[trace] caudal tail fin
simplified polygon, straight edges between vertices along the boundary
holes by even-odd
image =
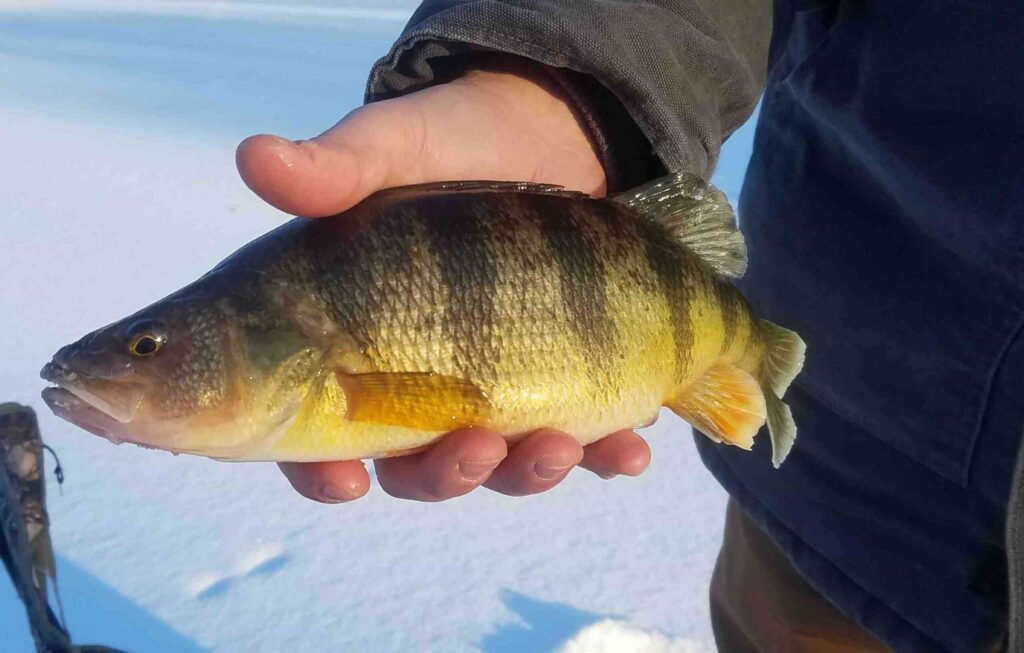
[[[806,346],[798,334],[765,320],[760,320],[760,326],[765,339],[765,352],[760,372],[759,379],[765,400],[768,426],[773,450],[772,463],[777,469],[788,455],[796,439],[796,428],[789,406],[782,401],[782,397],[803,366]]]

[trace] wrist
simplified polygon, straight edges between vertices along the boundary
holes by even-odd
[[[603,195],[606,188],[606,176],[602,158],[602,151],[591,125],[556,70],[527,59],[501,53],[480,52],[461,64],[463,73],[449,83],[466,88],[476,95],[485,97],[510,125],[520,125],[524,131],[532,131],[556,148],[565,152],[574,170],[574,177],[589,180],[585,185],[596,195]]]
[[[455,80],[490,88],[510,112],[519,108],[534,115],[548,115],[551,119],[546,126],[550,130],[561,130],[575,142],[586,141],[594,158],[586,157],[588,166],[599,165],[604,177],[604,188],[610,193],[626,190],[667,173],[649,141],[620,101],[592,76],[565,68],[550,67],[521,57],[494,52],[478,52],[470,59],[456,64],[463,73]]]

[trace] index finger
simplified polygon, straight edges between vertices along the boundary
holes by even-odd
[[[646,441],[633,431],[620,431],[611,434],[585,447],[583,459],[579,465],[605,479],[609,479],[618,475],[637,476],[645,471],[651,461],[651,450]]]

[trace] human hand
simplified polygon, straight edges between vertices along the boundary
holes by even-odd
[[[568,101],[543,71],[531,64],[508,61],[498,68],[472,71],[456,80],[398,98],[361,107],[313,140],[295,142],[268,135],[250,137],[239,145],[236,162],[244,182],[263,199],[287,213],[316,217],[344,211],[381,188],[424,182],[466,179],[523,180],[557,184],[596,195],[605,194],[605,173],[590,141]],[[438,501],[462,495],[481,485],[514,497],[546,491],[561,481],[577,464],[605,478],[643,473],[650,460],[647,442],[631,431],[616,432],[584,448],[565,433],[542,429],[509,448],[501,435],[477,427],[450,433],[423,453],[374,461],[379,483],[384,490],[395,497],[425,501]],[[311,463],[281,463],[280,467],[295,489],[308,498],[327,503],[350,501],[365,495],[371,482],[360,460]]]

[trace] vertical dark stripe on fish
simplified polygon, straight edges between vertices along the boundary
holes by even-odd
[[[658,224],[640,221],[638,226],[644,240],[648,264],[656,277],[660,292],[667,302],[670,314],[676,359],[675,369],[677,377],[681,378],[689,369],[693,344],[693,331],[690,317],[689,306],[693,298],[690,285],[687,281],[688,263],[686,256],[681,256],[679,250],[670,240],[671,236]]]
[[[308,252],[313,252],[314,267],[309,280],[317,289],[316,293],[329,316],[364,351],[373,349],[376,345],[374,335],[381,322],[382,314],[394,308],[388,302],[398,302],[401,289],[389,288],[385,278],[412,269],[412,251],[417,242],[417,232],[411,226],[416,214],[406,209],[393,208],[368,221],[357,215],[349,225],[330,219],[317,219],[305,231]],[[335,232],[346,232],[346,237],[338,238]],[[365,224],[356,225],[357,220]]]
[[[724,280],[713,276],[710,280],[713,287],[713,293],[716,303],[720,308],[723,327],[723,340],[721,348],[721,354],[727,352],[734,342],[737,332],[740,308],[736,299],[734,289]]]
[[[646,259],[646,239],[640,225],[647,219],[639,217],[629,209],[611,204],[599,205],[607,210],[597,214],[603,223],[604,235],[602,251],[602,258],[607,269],[617,269],[625,272],[629,282],[642,292],[654,293],[659,291],[660,287],[654,279]]]
[[[602,235],[594,226],[593,219],[584,211],[588,208],[551,197],[549,210],[531,211],[557,266],[562,296],[566,302],[570,328],[577,339],[590,364],[597,369],[606,369],[616,343],[616,326],[608,314],[606,280],[603,262],[597,255],[595,244]]]
[[[370,230],[372,246],[364,253],[366,266],[372,271],[370,300],[364,313],[369,319],[365,330],[372,335],[385,325],[391,325],[415,289],[409,285],[414,271],[414,251],[422,243],[423,235],[419,213],[410,207],[401,207],[374,220]]]
[[[442,319],[442,330],[453,343],[453,366],[467,379],[480,375],[493,375],[500,353],[497,343],[494,297],[498,281],[498,254],[492,228],[494,218],[487,213],[501,210],[489,196],[483,194],[474,201],[467,201],[466,196],[436,196],[423,201],[419,215],[423,217],[423,227],[449,297],[449,303]]]

